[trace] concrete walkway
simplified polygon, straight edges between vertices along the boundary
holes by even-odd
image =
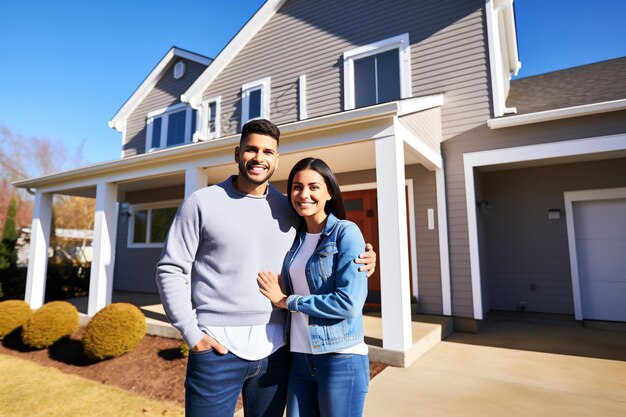
[[[389,367],[372,380],[363,415],[369,417],[392,416],[501,417],[556,416],[626,417],[626,332],[586,328],[572,320],[522,320],[504,316],[486,320],[479,334],[452,334],[406,369]]]

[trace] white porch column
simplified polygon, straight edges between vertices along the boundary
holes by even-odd
[[[41,307],[44,302],[48,254],[50,240],[52,209],[52,193],[44,193],[37,191],[35,197],[29,254],[29,258],[25,294],[25,300],[30,306],[32,310]]]
[[[208,182],[208,173],[206,169],[200,168],[194,168],[185,169],[185,199],[194,192],[207,186]]]
[[[380,256],[381,295],[383,336],[383,348],[401,351],[407,351],[412,344],[412,331],[411,327],[409,271],[409,250],[407,234],[407,219],[405,189],[404,156],[403,143],[401,139],[393,135],[375,139],[379,230]]]
[[[115,249],[117,229],[117,184],[101,182],[97,184],[96,193],[96,203],[94,229],[93,258],[91,267],[88,308],[88,314],[91,318],[102,308],[111,303],[112,295]]]

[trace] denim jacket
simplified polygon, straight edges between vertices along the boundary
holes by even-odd
[[[301,312],[309,315],[309,338],[313,354],[329,353],[356,345],[363,340],[363,320],[362,311],[367,295],[367,273],[358,271],[359,267],[354,261],[365,248],[365,243],[359,228],[350,221],[338,219],[330,213],[315,251],[306,264],[305,274],[311,296],[294,295],[289,272],[289,268],[306,235],[306,227],[302,227],[284,261],[281,274],[281,279],[288,296],[287,307],[290,312]]]

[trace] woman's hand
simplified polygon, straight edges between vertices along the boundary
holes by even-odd
[[[257,279],[258,285],[259,283],[261,293],[265,296],[276,306],[280,308],[287,308],[286,302],[287,298],[282,289],[277,278],[270,272],[264,272],[259,272]]]

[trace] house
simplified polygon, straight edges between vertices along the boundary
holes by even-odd
[[[382,306],[383,348],[402,354],[412,346],[410,296],[416,296],[418,312],[453,317],[456,329],[475,332],[490,309],[573,315],[578,320],[626,321],[626,267],[624,254],[626,238],[626,59],[619,59],[510,82],[520,67],[512,0],[468,0],[363,2],[365,7],[355,7],[355,2],[288,0],[268,0],[214,60],[174,47],[108,123],[122,135],[121,159],[18,182],[16,186],[37,189],[26,299],[34,308],[42,304],[53,193],[96,197],[96,216],[88,315],[93,315],[110,301],[112,290],[155,292],[154,270],[169,223],[184,196],[237,172],[233,154],[242,124],[255,117],[271,118],[281,128],[281,163],[272,179],[283,191],[290,167],[305,155],[326,159],[340,181],[350,218],[359,224],[367,240],[375,243],[379,257],[379,274],[370,280],[370,303]]]

